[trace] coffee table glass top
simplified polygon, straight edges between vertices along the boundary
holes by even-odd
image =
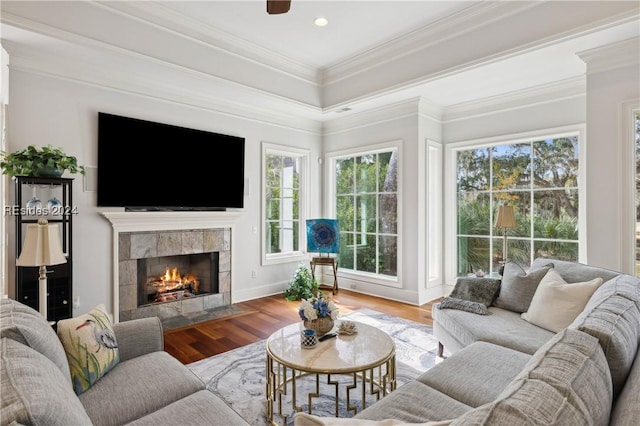
[[[384,360],[395,354],[395,344],[392,338],[386,333],[368,324],[357,322],[357,333],[350,335],[343,335],[339,334],[335,337],[318,343],[314,348],[303,348],[301,344],[300,333],[304,328],[303,322],[298,322],[285,327],[273,333],[267,340],[266,348],[270,355],[281,364],[309,372],[338,374],[342,372],[350,372],[372,366],[380,365]],[[341,320],[337,319],[332,332],[336,332]]]

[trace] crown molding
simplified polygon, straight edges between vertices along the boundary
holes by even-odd
[[[384,43],[377,47],[364,52],[340,63],[325,69],[321,73],[321,81],[323,86],[335,83],[379,66],[396,61],[400,58],[409,56],[429,47],[466,34],[516,13],[534,7],[534,3],[524,1],[520,2],[505,1],[507,2],[490,2],[475,4],[466,9],[440,20],[430,25]]]
[[[449,123],[462,120],[466,120],[471,118],[503,113],[507,111],[511,111],[552,102],[557,102],[568,99],[586,97],[586,76],[578,77],[539,86],[503,95],[487,98],[477,101],[468,102],[445,108],[442,117],[443,123]]]
[[[576,53],[587,65],[587,75],[591,74],[603,72],[627,66],[637,65],[640,61],[640,37],[634,37],[617,43]]]
[[[352,114],[348,116],[325,121],[323,125],[323,134],[326,136],[355,130],[361,128],[401,119],[408,117],[417,117],[421,111],[421,107],[424,107],[424,100],[418,96],[413,98],[387,105]]]
[[[177,35],[189,37],[235,56],[250,60],[257,64],[264,65],[295,78],[300,79],[318,86],[320,79],[320,71],[273,51],[269,50],[200,21],[186,16],[156,1],[129,2],[123,1],[117,1],[107,3],[93,3],[107,10],[116,11],[123,15],[155,25],[159,28]]]
[[[49,52],[17,45],[8,41],[3,41],[3,45],[11,55],[10,70],[23,72],[95,87],[110,91],[116,91],[135,96],[150,98],[206,110],[225,115],[317,135],[321,132],[320,109],[252,89],[188,69],[171,68],[158,63],[137,63],[130,58],[114,55],[110,58],[104,58],[98,63],[90,63],[91,54],[87,52],[81,60],[74,60],[70,67],[69,58]],[[180,81],[180,85],[176,85],[175,81]],[[149,75],[155,76],[150,80]]]
[[[226,50],[205,41],[171,31],[155,23],[129,15],[109,6],[91,1],[92,2],[61,2],[67,7],[84,7],[79,13],[98,15],[86,19],[100,19],[104,27],[122,27],[124,33],[133,26],[141,29],[138,38],[124,38],[120,36],[108,36],[84,22],[80,23],[69,18],[59,18],[43,23],[38,20],[43,18],[28,8],[22,10],[20,2],[10,2],[17,10],[4,5],[0,19],[1,24],[38,36],[51,38],[45,44],[49,47],[55,47],[56,43],[68,43],[69,47],[88,48],[95,52],[116,53],[136,58],[144,58],[150,62],[163,63],[169,67],[187,68],[260,91],[267,92],[312,106],[320,107],[318,86],[314,79],[304,79],[294,75],[283,73],[280,67],[276,67],[248,58],[240,53]],[[167,43],[171,43],[177,53],[169,55],[165,49],[157,49]],[[59,12],[64,16],[71,14],[75,9]],[[280,81],[280,85],[273,85],[274,80]],[[47,11],[36,9],[41,15]],[[53,4],[58,2],[43,2]],[[155,41],[149,45],[149,40]]]

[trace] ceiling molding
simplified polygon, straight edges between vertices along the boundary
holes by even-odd
[[[627,66],[637,65],[640,61],[640,37],[635,37],[620,42],[602,47],[592,49],[577,53],[580,58],[587,64],[587,74],[591,74],[603,72]]]
[[[254,91],[225,80],[216,80],[207,75],[197,73],[190,70],[172,69],[154,64],[147,64],[141,67],[124,66],[117,60],[110,66],[85,62],[75,62],[70,67],[66,58],[34,49],[28,49],[6,41],[2,44],[10,53],[10,70],[23,72],[95,87],[110,91],[117,91],[134,96],[145,97],[211,111],[217,113],[312,134],[320,135],[322,129],[320,122],[316,117],[320,115],[320,110],[273,96],[267,93],[260,94]],[[243,97],[250,98],[252,102],[242,101]],[[148,78],[149,73],[155,76],[152,80]],[[175,81],[181,81],[180,86],[175,85]]]
[[[324,122],[323,127],[323,135],[333,135],[355,130],[359,128],[368,127],[409,117],[417,117],[420,111],[421,98],[416,97],[380,107],[367,110],[362,112],[358,112],[348,116],[335,118]]]
[[[300,79],[319,86],[321,75],[320,71],[273,51],[269,50],[200,21],[186,16],[167,7],[160,2],[154,1],[131,2],[121,1],[107,3],[94,3],[106,9],[117,11],[124,15],[155,25],[159,28],[177,35],[191,38],[233,55],[248,59],[258,64],[268,66],[292,77]]]
[[[321,77],[322,87],[354,76],[372,68],[376,68],[387,63],[393,63],[399,59],[416,53],[429,47],[470,32],[521,11],[531,8],[534,4],[527,2],[492,2],[476,4],[464,10],[442,19],[432,24],[392,40],[321,71]]]
[[[533,106],[575,98],[586,97],[586,78],[582,76],[563,81],[547,84],[516,92],[456,105],[451,107],[445,108],[442,118],[443,123],[447,123],[495,114],[501,114],[505,112]]]

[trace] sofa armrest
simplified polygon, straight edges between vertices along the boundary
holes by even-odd
[[[164,350],[163,330],[161,322],[158,317],[149,317],[117,323],[113,325],[114,330],[118,344],[120,357],[120,361],[124,361],[152,352]]]

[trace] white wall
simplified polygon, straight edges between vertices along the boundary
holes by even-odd
[[[321,140],[318,132],[293,129],[282,125],[270,125],[261,120],[254,120],[223,113],[202,106],[194,107],[168,99],[160,99],[98,84],[87,84],[71,79],[61,79],[17,67],[11,70],[10,91],[11,95],[7,123],[7,150],[12,151],[23,148],[30,144],[58,146],[78,158],[79,163],[86,166],[95,166],[97,162],[97,113],[100,111],[246,137],[246,176],[250,182],[251,192],[245,199],[244,213],[236,226],[235,247],[239,255],[234,266],[233,298],[238,301],[281,292],[297,267],[295,263],[264,267],[260,266],[260,232],[253,234],[252,227],[261,228],[260,217],[261,141],[267,141],[311,150],[311,158],[319,157]],[[86,312],[99,303],[104,303],[112,310],[112,239],[111,226],[96,206],[96,192],[83,192],[83,176],[75,175],[73,201],[79,213],[74,219],[73,240],[74,260],[73,293],[80,298],[80,307],[74,311],[74,315]],[[312,162],[310,173],[310,203],[312,216],[319,212],[320,193],[318,164]],[[15,254],[10,249],[8,287],[13,293]],[[145,186],[154,184],[151,178],[148,182],[132,182],[127,191],[143,191]],[[6,223],[10,238],[9,247],[14,247],[14,220],[8,216]],[[215,190],[216,182],[201,184],[203,193]],[[251,278],[251,270],[257,271],[257,278]]]
[[[634,274],[632,262],[626,262],[635,240],[633,232],[634,227],[629,225],[631,207],[635,204],[630,198],[634,192],[625,190],[635,181],[635,171],[627,166],[626,162],[633,154],[633,140],[627,136],[628,128],[623,128],[623,115],[630,112],[624,105],[640,105],[640,64],[637,59],[640,49],[640,39],[635,38],[627,41],[584,52],[580,55],[587,65],[587,130],[588,140],[587,163],[587,179],[588,197],[587,202],[588,262],[595,265]]]

